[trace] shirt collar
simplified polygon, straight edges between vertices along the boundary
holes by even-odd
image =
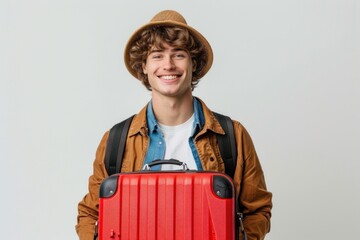
[[[203,126],[205,122],[205,119],[202,107],[200,101],[196,98],[194,96],[193,100],[194,108],[194,122],[192,136],[194,136]]]
[[[149,132],[150,133],[154,133],[152,132],[157,131],[158,127],[158,123],[157,122],[155,116],[153,112],[152,105],[152,100],[151,100],[148,105],[147,108],[147,121]]]

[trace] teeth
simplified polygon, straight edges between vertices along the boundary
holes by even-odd
[[[177,78],[177,76],[173,75],[169,75],[165,76],[162,76],[160,77],[166,80],[171,80]]]

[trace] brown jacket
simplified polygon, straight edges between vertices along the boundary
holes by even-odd
[[[270,222],[272,203],[272,194],[267,191],[263,172],[250,136],[244,127],[238,121],[233,121],[237,144],[238,158],[234,177],[234,181],[237,197],[240,193],[240,203],[245,217],[244,222],[244,226],[248,236],[248,240],[263,239],[270,228]],[[106,145],[109,134],[107,131],[103,137],[98,147],[95,160],[93,166],[93,174],[89,179],[89,191],[78,205],[78,223],[75,228],[81,240],[93,240],[94,226],[98,216],[98,197],[99,187],[102,181],[108,176],[105,169],[104,160]],[[224,172],[224,165],[217,142],[216,134],[224,134],[223,130],[211,111],[201,102],[205,118],[205,123],[203,128],[196,136],[194,141],[204,170]],[[142,168],[149,143],[149,138],[147,133],[146,112],[146,106],[133,118],[129,131],[121,171],[126,172],[138,171]]]

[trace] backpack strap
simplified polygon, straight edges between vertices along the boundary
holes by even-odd
[[[109,176],[116,173],[120,172],[123,156],[125,149],[126,141],[129,128],[131,122],[134,116],[134,115],[127,119],[113,126],[110,130],[109,137],[107,143],[106,151],[105,156],[105,165],[107,172]]]
[[[213,112],[223,129],[226,135],[217,135],[218,144],[225,166],[225,173],[232,178],[234,177],[235,170],[237,162],[237,147],[236,143],[234,130],[233,123],[230,117]],[[239,237],[239,229],[242,234],[242,240],[247,240],[247,236],[243,224],[243,213],[240,212],[240,206],[239,201],[240,200],[236,199],[236,216],[237,214],[236,223],[236,239],[240,238]]]
[[[223,159],[225,166],[225,173],[231,177],[232,178],[234,177],[235,167],[236,169],[237,157],[237,149],[233,124],[231,118],[227,116],[219,114],[220,113],[213,112],[218,121],[225,132],[225,135],[217,135],[218,145],[220,149],[221,155]]]

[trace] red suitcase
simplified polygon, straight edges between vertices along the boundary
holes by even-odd
[[[100,240],[111,240],[115,239],[130,240],[211,240],[231,240],[235,239],[235,200],[234,188],[231,178],[224,174],[213,172],[179,171],[139,171],[141,172],[115,174],[105,179],[100,188],[98,235]],[[180,162],[172,161],[177,164]]]

